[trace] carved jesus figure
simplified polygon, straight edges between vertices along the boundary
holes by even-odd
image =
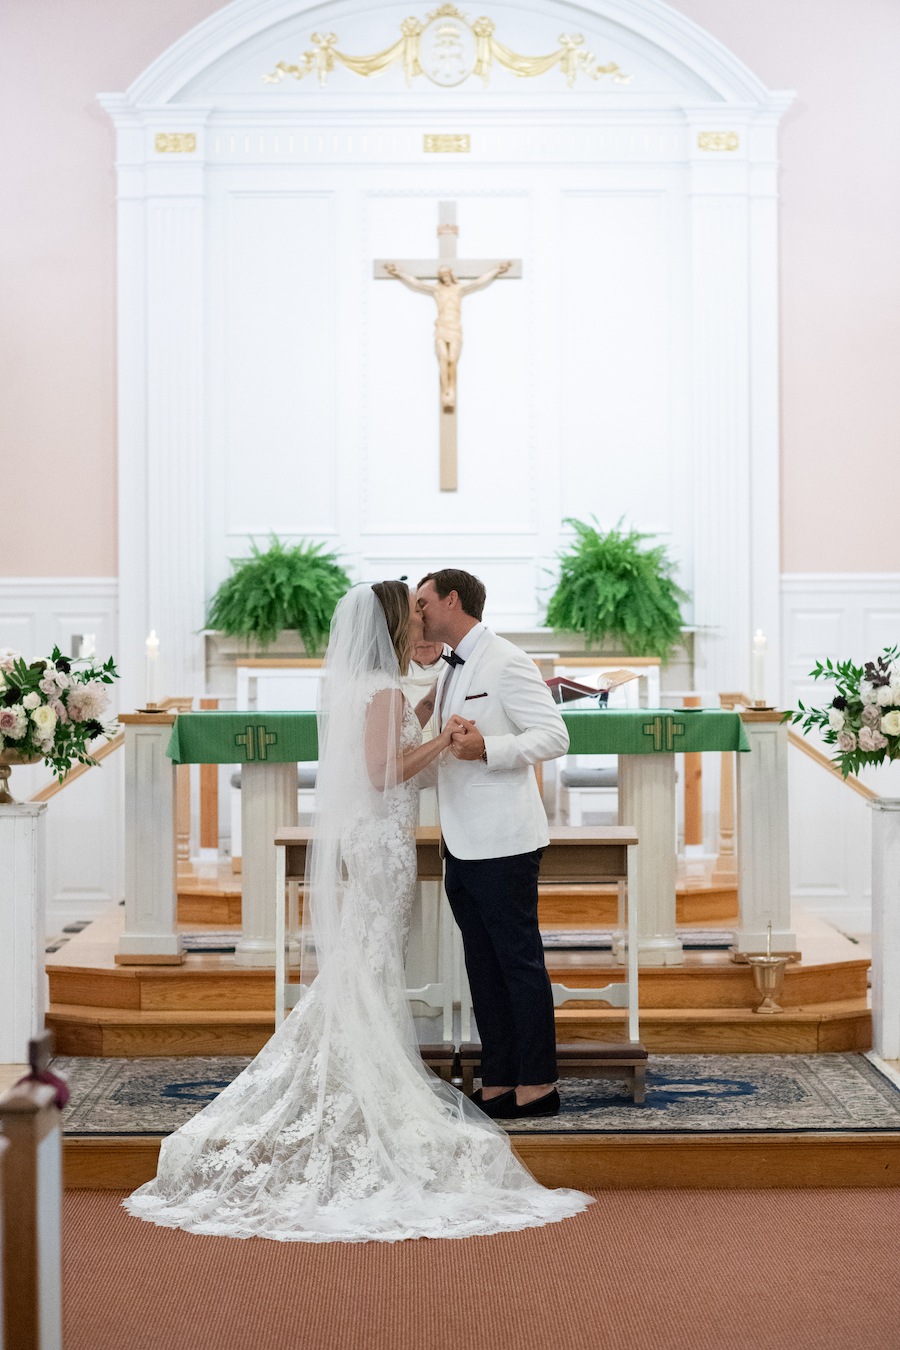
[[[399,280],[412,291],[433,295],[437,306],[437,317],[435,323],[435,348],[440,367],[441,399],[443,411],[453,412],[456,405],[456,372],[462,344],[461,303],[463,297],[486,287],[510,269],[512,262],[506,261],[474,280],[467,282],[458,281],[450,265],[438,267],[436,282],[427,282],[402,271],[393,263],[384,263],[384,270],[392,277]]]

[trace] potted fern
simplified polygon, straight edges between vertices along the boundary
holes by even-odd
[[[324,552],[324,546],[303,543],[288,547],[273,535],[269,546],[264,552],[252,541],[250,557],[232,560],[233,572],[219,587],[209,603],[206,626],[229,636],[253,640],[262,649],[270,647],[284,630],[298,630],[307,653],[314,655],[325,646],[335,605],[351,584],[335,553]]]
[[[560,553],[561,569],[559,582],[548,606],[546,623],[556,629],[584,634],[588,646],[596,646],[599,639],[620,643],[626,654],[634,656],[657,656],[666,661],[680,636],[683,623],[680,604],[690,598],[674,581],[675,566],[663,545],[647,548],[641,546],[653,536],[621,528],[622,521],[605,533],[596,528],[596,517],[593,525],[569,517],[565,522],[576,532],[572,548]]]

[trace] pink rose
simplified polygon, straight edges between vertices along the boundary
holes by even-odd
[[[880,708],[875,704],[869,703],[862,709],[861,718],[864,725],[870,728],[879,727],[881,715]]]
[[[25,734],[27,727],[27,714],[20,704],[0,709],[0,734],[10,740],[20,740]]]
[[[60,723],[67,723],[69,720],[69,716],[65,706],[59,698],[51,697],[49,700],[49,705],[57,715],[57,718]]]
[[[857,738],[854,733],[847,731],[843,731],[838,735],[837,742],[838,749],[843,753],[853,753],[857,748]]]
[[[886,748],[888,743],[886,737],[878,730],[865,726],[861,728],[859,735],[859,746],[863,751],[870,752],[874,752]]]

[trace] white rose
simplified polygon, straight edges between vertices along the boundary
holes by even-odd
[[[24,696],[22,703],[25,708],[30,711],[40,706],[41,700],[38,693],[32,691]]]
[[[843,713],[840,709],[830,708],[828,716],[829,725],[834,731],[839,732],[843,730],[845,723],[845,718]]]
[[[891,693],[891,703],[900,707],[900,678],[893,677],[890,687]]]
[[[46,705],[42,705],[31,711],[31,719],[42,741],[50,739],[55,731],[57,723],[57,714],[52,708]]]
[[[875,689],[870,682],[863,680],[860,684],[860,696],[864,704],[875,704],[877,700]]]
[[[878,705],[884,707],[890,706],[894,700],[890,685],[878,686],[876,698]]]
[[[881,730],[884,734],[894,736],[900,734],[900,711],[894,709],[887,713],[881,720]]]

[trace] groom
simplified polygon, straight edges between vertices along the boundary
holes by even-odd
[[[438,791],[441,825],[446,853],[445,891],[462,936],[474,1010],[482,1042],[482,1086],[473,1099],[490,1117],[507,1118],[553,1115],[559,1111],[553,1003],[537,918],[539,865],[550,834],[532,765],[567,753],[568,735],[558,710],[533,661],[516,646],[491,632],[481,621],[486,594],[480,579],[464,571],[447,568],[426,575],[417,588],[417,603],[424,622],[424,640],[447,643],[453,650],[444,659],[450,667],[440,688],[438,714],[441,727],[455,713],[467,723],[438,766]]]

